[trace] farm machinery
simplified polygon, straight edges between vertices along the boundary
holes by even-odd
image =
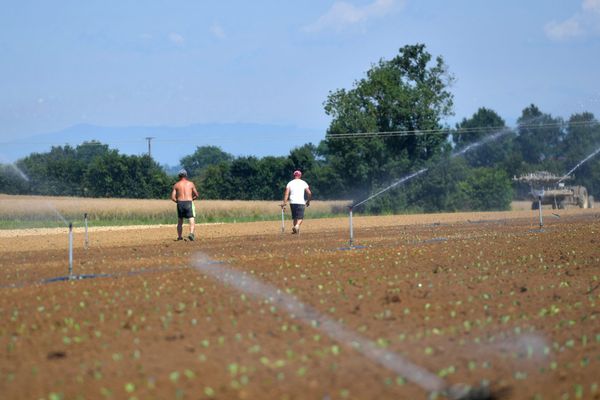
[[[567,175],[562,177],[552,174],[546,171],[537,171],[539,172],[529,173],[513,180],[526,183],[532,188],[530,194],[533,198],[531,208],[536,210],[542,205],[551,205],[553,209],[565,209],[569,207],[576,206],[580,208],[593,208],[594,204],[594,197],[588,194],[586,187],[578,185],[570,186],[565,184],[563,181],[572,179],[572,177]]]

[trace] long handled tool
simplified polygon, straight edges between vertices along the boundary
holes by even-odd
[[[283,203],[281,206],[281,233],[283,234],[285,230],[284,220],[284,216],[285,206]]]

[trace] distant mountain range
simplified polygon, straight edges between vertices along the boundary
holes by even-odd
[[[57,132],[40,134],[2,143],[0,150],[0,163],[13,162],[34,152],[48,152],[52,146],[66,145],[77,146],[85,141],[98,140],[123,154],[140,155],[148,152],[148,138],[150,138],[152,157],[162,165],[177,166],[181,158],[194,152],[196,147],[208,145],[217,146],[223,150],[236,156],[251,155],[259,157],[288,155],[291,149],[311,142],[317,144],[325,137],[325,130],[299,128],[294,126],[244,123],[224,123],[222,124],[194,124],[180,127],[164,126],[148,126],[110,127],[82,124],[76,125]]]

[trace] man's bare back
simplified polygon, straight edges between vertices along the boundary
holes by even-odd
[[[178,182],[174,184],[173,189],[171,196],[172,201],[176,202],[181,201],[190,201],[194,200],[198,197],[198,193],[194,183],[190,181],[185,178],[181,178]]]

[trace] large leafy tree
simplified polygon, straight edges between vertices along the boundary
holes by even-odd
[[[17,162],[18,167],[30,178],[29,186],[33,194],[52,195],[64,195],[79,196],[84,194],[82,190],[81,183],[87,164],[78,158],[76,148],[67,145],[65,146],[53,146],[49,152],[45,153],[33,153]]]
[[[460,149],[484,139],[488,135],[493,134],[506,127],[505,122],[495,111],[481,106],[470,119],[464,118],[460,123],[456,125],[456,131],[452,133],[452,138],[456,148]]]
[[[593,114],[588,112],[579,114],[575,114],[571,116],[567,123],[565,137],[561,146],[561,157],[563,174],[576,167],[578,168],[572,173],[575,175],[575,182],[586,186],[589,193],[593,194],[596,198],[600,198],[600,154],[597,154],[584,163],[578,166],[584,159],[600,149],[600,124]]]
[[[518,120],[518,135],[516,139],[516,143],[524,161],[530,165],[545,165],[547,169],[549,164],[558,157],[560,149],[560,144],[564,136],[563,123],[562,119],[553,117],[549,114],[545,114],[536,106],[532,104],[523,110],[521,115]]]
[[[459,190],[463,193],[462,198],[464,202],[461,209],[466,210],[482,211],[487,210],[509,210],[513,195],[513,191],[510,180],[505,171],[493,168],[482,167],[474,169],[466,179],[458,184]]]
[[[162,168],[149,155],[135,156],[119,155],[117,150],[112,150],[99,157],[94,158],[86,172],[84,178],[85,195],[95,197],[148,198],[166,198],[169,193],[169,180]]]
[[[109,149],[107,145],[94,141],[84,143],[74,148],[68,145],[52,147],[48,153],[34,153],[17,162],[18,167],[30,178],[27,184],[29,193],[45,195],[74,195],[79,196],[102,197],[159,198],[167,196],[169,191],[169,179],[160,166],[148,156],[128,156],[119,154],[117,150]]]
[[[231,154],[224,152],[219,146],[202,146],[196,148],[195,152],[182,158],[180,161],[181,165],[185,168],[190,176],[201,176],[204,171],[208,166],[215,165],[224,162],[231,162],[234,158]]]
[[[448,88],[453,79],[441,57],[433,58],[423,44],[404,46],[392,60],[381,60],[366,73],[366,77],[357,81],[351,90],[340,89],[330,93],[325,103],[325,112],[332,117],[322,149],[330,170],[328,175],[339,177],[341,181],[336,183],[344,192],[342,196],[363,196],[399,177],[442,152],[447,143],[445,134],[417,134],[423,132],[441,129],[441,120],[452,113],[453,97]],[[378,135],[345,135],[374,132],[383,132]]]
[[[29,191],[29,184],[28,177],[24,176],[22,172],[13,164],[0,164],[0,193],[7,194],[27,194]]]
[[[506,126],[505,122],[494,110],[483,107],[477,110],[470,118],[464,118],[461,122],[456,125],[456,130],[452,132],[452,138],[455,145],[455,152],[470,146],[481,144],[472,150],[464,153],[464,157],[471,167],[492,167],[504,170],[509,174],[514,174],[518,168],[522,161],[520,155],[516,154],[514,142],[516,135],[514,131]]]

